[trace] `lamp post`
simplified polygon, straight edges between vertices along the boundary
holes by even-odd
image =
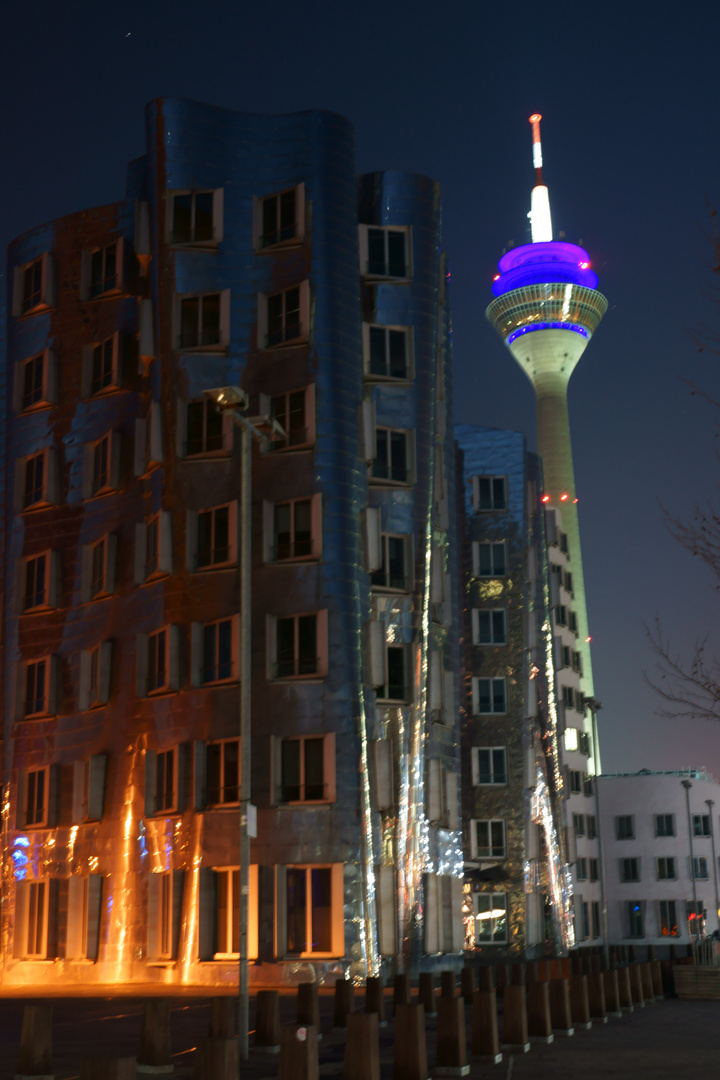
[[[238,387],[227,386],[203,391],[220,412],[227,412],[241,429],[241,480],[240,547],[238,570],[240,600],[239,657],[240,810],[239,835],[239,933],[238,937],[239,957],[238,1020],[240,1060],[246,1061],[249,1055],[249,974],[248,951],[250,834],[249,815],[255,810],[251,803],[251,603],[251,449],[253,437],[260,442],[271,442],[270,435],[281,438],[286,435],[278,421],[268,416],[247,418],[242,413],[248,406],[247,394]]]
[[[693,836],[689,797],[689,792],[692,785],[690,779],[685,779],[680,781],[686,792],[687,815],[690,846],[690,866],[693,892],[694,914],[696,934],[697,939],[697,923],[698,915],[696,879],[695,873]]]
[[[710,799],[706,799],[705,801],[709,811],[710,830],[714,877],[715,901],[716,930],[720,929],[720,900],[718,892],[718,875],[715,842],[713,814],[714,800]]]

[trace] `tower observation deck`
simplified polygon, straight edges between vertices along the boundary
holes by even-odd
[[[533,126],[533,154],[536,176],[530,215],[533,242],[518,247],[501,256],[493,286],[494,298],[486,314],[533,385],[536,394],[538,450],[542,458],[547,505],[561,510],[563,531],[567,534],[574,581],[574,605],[578,626],[578,649],[582,654],[583,671],[582,686],[585,696],[594,696],[590,649],[567,399],[567,388],[570,376],[607,309],[607,300],[597,289],[598,280],[590,265],[589,255],[581,246],[553,239],[548,194],[542,179],[542,159],[539,128],[540,115],[536,114],[529,119]]]

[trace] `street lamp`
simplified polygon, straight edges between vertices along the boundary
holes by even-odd
[[[689,793],[692,784],[689,779],[685,779],[680,781],[686,792],[687,815],[690,846],[690,863],[693,892],[694,914],[696,933],[696,940],[698,936],[698,913],[697,894],[694,855],[693,834],[690,810]]]
[[[240,548],[238,571],[240,597],[239,648],[240,809],[239,854],[239,959],[238,1013],[240,1060],[247,1060],[249,1055],[249,968],[248,959],[249,873],[251,824],[248,817],[253,814],[252,835],[255,835],[254,808],[250,802],[251,790],[251,581],[251,447],[253,438],[264,444],[286,435],[278,420],[268,416],[245,417],[242,413],[248,406],[248,396],[237,386],[227,386],[203,391],[219,411],[228,413],[241,429],[241,475]]]
[[[713,815],[714,800],[710,799],[706,799],[705,801],[709,811],[710,832],[711,838],[714,876],[715,896],[715,900],[716,930],[720,928],[720,900],[718,892],[718,878]]]

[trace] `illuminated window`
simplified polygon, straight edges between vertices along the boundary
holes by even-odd
[[[170,200],[171,217],[169,241],[173,244],[208,246],[219,242],[222,238],[222,189],[216,190],[171,193]]]
[[[178,349],[220,348],[227,344],[229,329],[227,321],[229,314],[228,291],[179,297],[179,324]]]
[[[305,388],[271,397],[269,403],[269,413],[283,428],[284,436],[274,438],[267,448],[272,451],[297,449],[311,445],[315,439],[314,402],[314,385]]]
[[[305,228],[305,189],[303,183],[295,187],[254,200],[254,214],[253,245],[255,250],[259,251],[278,246],[296,244],[303,240]]]
[[[508,926],[507,921],[507,897],[505,893],[482,893],[473,894],[476,926],[475,937],[477,942],[492,943],[507,943]]]
[[[708,877],[708,872],[707,857],[694,857],[692,860],[692,877],[697,880],[706,880]]]
[[[655,835],[658,837],[671,837],[675,836],[675,819],[673,814],[660,814],[655,816]]]
[[[659,928],[661,936],[678,936],[678,930],[676,910],[676,902],[673,900],[662,900],[658,902],[659,910]]]
[[[215,806],[238,803],[240,798],[240,739],[228,739],[207,744],[206,756],[206,780],[205,801],[208,806]]]
[[[303,736],[296,738],[284,738],[280,741],[279,750],[280,754],[279,769],[280,784],[278,796],[278,801],[282,803],[313,803],[330,801],[334,796],[334,738],[327,736]]]
[[[630,882],[636,882],[640,880],[640,858],[632,857],[630,858],[624,858],[619,860],[620,874],[620,880],[625,883]]]
[[[506,749],[503,745],[493,747],[474,747],[472,751],[473,785],[503,785],[507,783],[507,760]]]
[[[402,227],[375,227],[367,225],[360,225],[360,246],[361,274],[369,277],[391,279],[395,278],[406,279],[411,275],[410,240],[410,230]]]
[[[705,932],[706,912],[702,901],[686,900],[686,915],[688,922],[688,931],[691,936],[700,936]]]
[[[230,446],[228,429],[221,412],[217,409],[212,401],[206,400],[189,402],[186,407],[186,440],[184,452],[188,457],[226,452]]]
[[[40,880],[27,883],[28,896],[27,901],[27,941],[26,956],[31,959],[44,959],[48,954],[48,918],[49,880]]]
[[[380,550],[381,564],[378,569],[371,573],[371,583],[374,588],[382,588],[404,590],[408,588],[409,560],[408,546],[410,538],[406,536],[398,536],[382,533],[380,537]]]
[[[483,578],[488,577],[494,578],[507,576],[507,547],[505,542],[473,542],[474,576]]]
[[[507,684],[504,677],[494,678],[473,678],[473,711],[475,715],[496,714],[505,714],[507,710]]]
[[[473,617],[474,643],[481,646],[486,645],[507,645],[507,626],[505,609],[473,609]]]
[[[363,323],[363,335],[366,376],[370,378],[406,380],[412,377],[412,369],[411,328],[374,325]]]
[[[621,815],[615,817],[615,825],[616,839],[620,840],[625,839],[630,839],[635,837],[634,822],[634,815]]]
[[[645,905],[644,901],[638,900],[630,900],[623,904],[626,928],[625,936],[632,938],[642,938],[644,935],[644,913]]]
[[[475,476],[473,480],[474,504],[477,512],[507,510],[507,481],[505,476]]]
[[[694,836],[707,836],[711,835],[711,828],[710,815],[706,814],[694,814],[692,817],[692,827]]]
[[[15,269],[13,300],[13,315],[18,316],[32,315],[46,310],[54,306],[53,261],[48,252],[33,261]]]
[[[214,871],[215,893],[215,939],[213,952],[216,957],[239,957],[239,913],[240,877],[239,868],[227,868]]]
[[[387,644],[386,649],[386,668],[387,680],[385,684],[377,689],[378,700],[401,702],[409,701],[411,693],[409,674],[409,657],[407,647],[402,644]]]
[[[675,865],[675,861],[674,857],[659,857],[657,860],[657,876],[659,880],[672,880],[676,878]]]
[[[505,821],[498,819],[490,819],[486,820],[471,820],[471,833],[473,841],[473,858],[504,858],[506,853],[505,834]]]

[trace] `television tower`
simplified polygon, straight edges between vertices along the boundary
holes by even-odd
[[[539,113],[529,117],[532,126],[535,185],[532,191],[530,216],[532,243],[513,248],[501,257],[492,289],[495,297],[486,313],[536,390],[538,451],[543,461],[546,505],[560,509],[571,560],[578,647],[582,657],[582,688],[586,698],[594,696],[584,584],[567,401],[567,385],[575,367],[607,308],[607,299],[597,290],[598,278],[591,268],[588,253],[578,245],[553,239],[548,190],[543,181]]]

